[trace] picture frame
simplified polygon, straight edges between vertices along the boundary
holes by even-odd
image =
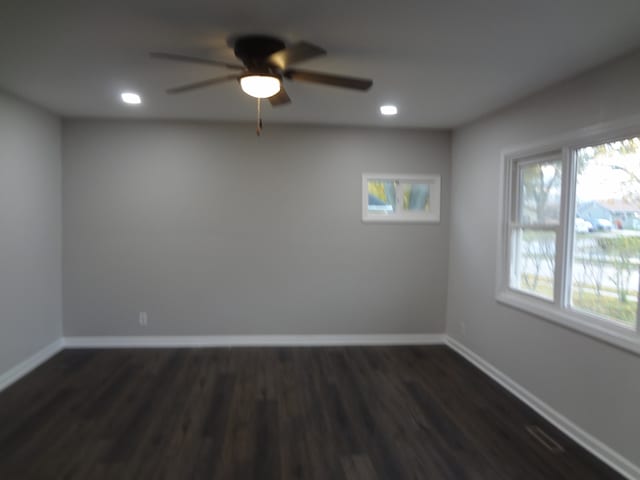
[[[374,173],[363,173],[362,178],[362,222],[381,223],[393,222],[406,223],[440,223],[440,217],[441,175],[379,174]]]

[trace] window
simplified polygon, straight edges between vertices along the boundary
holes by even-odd
[[[551,300],[554,298],[555,280],[555,256],[557,238],[560,232],[560,201],[562,170],[562,163],[559,154],[550,156],[524,160],[517,163],[515,169],[517,192],[515,196],[516,204],[513,210],[513,219],[510,223],[512,248],[512,254],[510,284],[512,288]]]
[[[415,175],[398,175],[364,174],[362,178],[362,219],[366,222],[440,222],[440,175],[419,176]]]
[[[499,259],[498,300],[640,353],[639,291],[640,281],[640,128],[622,133],[604,132],[590,136],[575,135],[540,148],[524,149],[505,155],[502,234]]]

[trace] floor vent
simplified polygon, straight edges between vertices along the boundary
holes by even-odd
[[[557,454],[564,453],[564,449],[561,445],[538,426],[536,425],[527,425],[526,428],[527,432],[533,437],[548,450],[553,454]]]

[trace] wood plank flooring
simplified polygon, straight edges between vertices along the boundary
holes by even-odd
[[[240,348],[228,349],[65,350],[0,395],[0,478],[4,480],[55,479],[245,479],[376,480],[423,479],[575,479],[584,480],[621,478],[557,431],[511,395],[447,347]],[[564,453],[552,453],[527,432],[526,425],[537,425],[562,445]]]

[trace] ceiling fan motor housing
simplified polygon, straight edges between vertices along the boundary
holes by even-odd
[[[286,47],[285,43],[281,40],[274,37],[259,35],[251,35],[238,38],[235,43],[234,48],[234,55],[241,60],[249,70],[263,71],[266,73],[272,73],[272,67],[265,61],[270,55]]]

